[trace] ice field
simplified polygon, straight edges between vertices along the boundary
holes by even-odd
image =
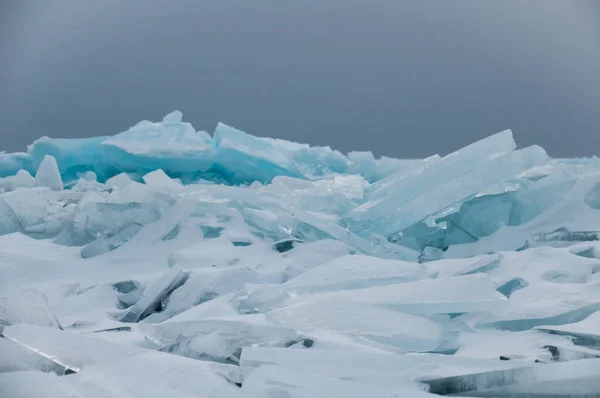
[[[0,397],[161,397],[267,397],[271,398],[402,397],[600,397],[600,158],[552,159],[539,145],[517,149],[511,130],[500,132],[447,155],[408,160],[374,157],[369,151],[344,154],[331,149],[254,136],[220,123],[213,134],[195,131],[176,110],[157,123],[144,121],[117,135],[85,139],[38,139],[23,153],[0,155]]]

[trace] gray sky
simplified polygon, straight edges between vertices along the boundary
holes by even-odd
[[[176,108],[198,129],[212,131],[219,120],[254,134],[330,146],[342,151],[371,150],[376,154],[398,157],[421,157],[436,153],[443,154],[502,129],[512,128],[520,146],[538,143],[555,156],[585,156],[600,153],[600,1],[590,0],[512,0],[492,1],[470,0],[234,0],[146,1],[114,0],[92,1],[68,0],[0,0],[0,150],[21,150],[39,136],[76,137],[115,134],[143,119],[156,120]]]

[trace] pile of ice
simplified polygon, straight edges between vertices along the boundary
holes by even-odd
[[[24,154],[0,154],[0,347],[0,397],[366,397],[476,396],[485,397],[600,397],[600,159],[550,159],[540,146],[517,149],[510,131],[501,132],[450,154],[419,160],[375,159],[369,152],[355,152],[345,156],[333,150],[252,136],[219,123],[213,136],[195,130],[175,111],[160,123],[142,122],[117,136],[75,140],[42,138]]]

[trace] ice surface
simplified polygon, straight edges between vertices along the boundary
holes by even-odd
[[[509,129],[444,156],[404,160],[374,157],[370,152],[356,151],[346,155],[332,149],[255,136],[219,122],[213,135],[193,129],[176,110],[158,122],[143,121],[116,135],[84,139],[39,138],[25,153],[0,154],[0,383],[13,396],[46,395],[77,397],[156,397],[175,396],[240,397],[431,396],[436,393],[470,396],[598,396],[600,285],[600,159],[552,159],[537,145],[518,150]]]

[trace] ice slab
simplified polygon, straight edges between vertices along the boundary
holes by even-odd
[[[360,230],[362,234],[374,231],[384,235],[390,235],[398,232],[418,222],[427,216],[478,193],[489,186],[514,176],[530,168],[547,161],[548,157],[545,151],[536,145],[520,150],[506,153],[497,157],[492,156],[483,160],[479,166],[473,169],[446,181],[442,181],[404,198],[397,199],[394,195],[366,203],[349,212],[345,219],[346,224],[354,231]],[[400,192],[410,192],[410,187]],[[435,175],[441,174],[437,171]]]
[[[343,351],[345,352],[314,349],[305,350],[257,347],[243,349],[240,366],[244,382],[258,369],[264,366],[274,365],[293,370],[310,372],[334,378],[381,386],[388,388],[398,388],[417,385],[419,379],[426,378],[432,379],[455,376],[483,371],[503,370],[524,367],[523,363],[485,359],[457,357],[449,355],[429,354],[387,354]]]
[[[117,362],[96,365],[87,367],[77,374],[69,376],[68,384],[88,397],[143,397],[154,398],[175,397],[190,398],[195,397],[218,398],[229,398],[238,397],[239,389],[234,383],[234,367],[207,362],[194,360],[158,352],[147,352],[142,354],[130,357]]]
[[[498,309],[479,321],[477,325],[483,328],[493,328],[505,330],[520,331],[543,325],[558,325],[578,322],[600,309],[600,292],[596,283],[578,284],[558,284],[546,282],[541,282],[535,285],[526,287],[513,293],[507,301],[507,305],[503,308]]]
[[[486,396],[508,396],[524,397],[549,396],[544,394],[552,393],[550,386],[564,385],[551,396],[563,397],[594,396],[600,393],[600,383],[597,374],[597,368],[600,364],[600,359],[586,359],[576,361],[548,364],[538,364],[537,366],[479,373],[467,375],[424,381],[429,387],[430,392],[441,395]]]
[[[140,325],[147,339],[157,345],[161,351],[198,359],[205,359],[225,363],[238,363],[241,349],[250,346],[262,346],[287,347],[299,342],[300,338],[297,333],[289,328],[257,324],[246,321],[241,317],[240,320],[227,320],[223,319],[190,321],[186,322],[172,322],[155,325]]]
[[[315,293],[358,289],[376,286],[394,284],[422,279],[425,275],[425,268],[416,264],[397,260],[380,259],[375,257],[360,255],[346,255],[320,265],[309,270],[289,280],[281,285],[262,287],[253,292],[239,303],[239,309],[251,312],[260,309],[274,308],[282,300],[292,295],[303,295]]]
[[[54,373],[60,375],[65,374],[66,368],[36,352],[28,349],[20,344],[6,338],[0,338],[0,351],[2,354],[0,357],[0,374],[7,372],[25,371],[28,370]]]
[[[33,289],[27,289],[17,286],[6,286],[0,292],[0,332],[7,326],[24,323],[58,329],[62,328],[56,315],[50,305],[46,296],[42,293]],[[0,289],[3,287],[0,282]]]
[[[463,276],[422,280],[413,282],[346,291],[318,294],[313,296],[314,300],[329,301],[345,301],[349,303],[359,303],[367,305],[375,305],[396,311],[412,314],[446,314],[489,311],[505,307],[507,300],[503,295],[496,291],[493,282],[483,273]],[[293,298],[287,301],[293,303]]]
[[[434,322],[424,318],[413,315],[400,313],[371,305],[366,305],[340,300],[309,300],[305,302],[276,309],[267,313],[267,318],[272,321],[310,335],[311,332],[325,330],[339,333],[358,339],[366,340],[377,345],[388,347],[392,350],[421,352],[434,351],[440,343],[442,335],[442,328]]]
[[[412,197],[416,197],[436,186],[453,179],[475,168],[478,162],[484,161],[486,157],[500,153],[509,152],[516,148],[511,130],[505,130],[469,145],[440,159],[435,157],[430,158],[419,167],[406,170],[401,170],[397,173],[391,175],[369,187],[366,191],[370,200],[394,195],[399,204],[404,203]]]
[[[372,384],[366,384],[350,380],[342,380],[308,371],[291,370],[279,366],[267,365],[261,367],[253,372],[244,383],[242,387],[243,396],[262,397],[310,398],[314,397],[331,398],[354,397],[363,397],[373,395],[379,397],[389,397],[408,396],[418,398],[435,396],[418,389],[417,387],[392,389]]]
[[[173,267],[163,274],[146,288],[142,296],[127,312],[121,319],[122,322],[138,322],[146,317],[156,311],[156,305],[160,306],[162,301],[174,291],[185,283],[189,274],[178,267]]]
[[[281,282],[282,277],[282,273],[268,274],[263,274],[244,267],[233,267],[226,269],[216,269],[212,268],[196,271],[190,271],[189,277],[185,284],[172,293],[165,307],[160,313],[153,314],[146,319],[145,322],[156,323],[165,320],[195,306],[214,299],[225,294],[240,290],[245,284],[254,283],[262,283]]]
[[[80,334],[37,326],[24,324],[20,324],[7,327],[2,332],[5,338],[13,341],[33,352],[37,353],[72,372],[77,372],[89,365],[119,361],[127,357],[143,353],[143,349],[132,346],[113,343]]]
[[[594,312],[586,318],[578,322],[563,325],[545,326],[539,326],[535,328],[537,330],[557,335],[570,337],[575,344],[593,347],[600,347],[600,312]]]

